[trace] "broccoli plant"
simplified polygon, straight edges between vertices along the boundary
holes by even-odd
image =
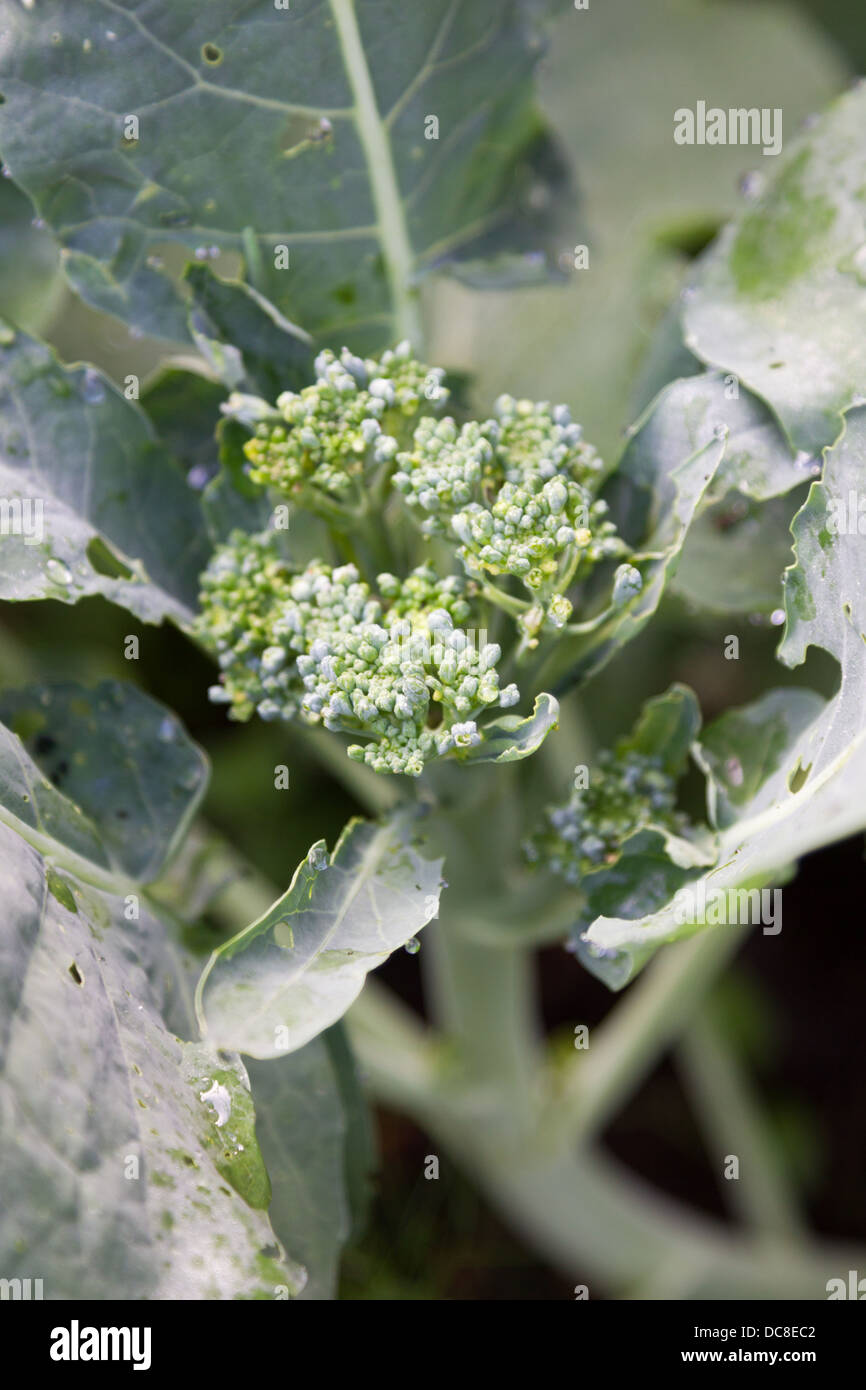
[[[865,460],[866,93],[851,89],[806,128],[697,261],[658,331],[637,403],[593,447],[563,390],[534,389],[531,361],[485,388],[498,359],[492,329],[469,371],[440,322],[458,306],[554,294],[578,219],[567,149],[538,109],[533,76],[555,10],[561,42],[576,44],[574,8],[525,0],[434,1],[407,14],[386,0],[297,0],[291,7],[157,0],[145,7],[40,1],[10,13],[2,39],[0,149],[12,196],[36,212],[20,258],[55,248],[58,295],[120,338],[97,365],[79,365],[40,307],[7,312],[0,326],[0,599],[120,609],[130,630],[96,673],[57,655],[47,665],[9,620],[0,700],[0,875],[4,901],[0,1089],[4,1127],[0,1278],[44,1280],[46,1298],[206,1299],[334,1297],[342,1249],[363,1230],[377,1161],[369,1102],[405,1113],[571,1287],[584,1272],[617,1297],[816,1299],[857,1254],[807,1232],[767,1126],[713,1022],[712,991],[761,907],[809,851],[863,828],[866,578],[859,501]],[[597,1138],[664,1053],[682,1046],[702,1080],[695,1107],[711,1136],[743,1156],[737,1227],[665,1205],[604,1155]],[[674,611],[717,660],[706,622],[725,613],[729,645],[748,618],[767,647],[760,685],[744,703],[701,700],[674,659],[638,678],[642,655]],[[583,1045],[541,1027],[535,968],[543,947],[562,950],[562,977],[586,970],[623,996]],[[278,851],[260,855],[208,783],[227,756],[257,779]],[[171,625],[194,737],[136,665],[160,624]],[[371,973],[404,948],[423,977],[424,1018]],[[835,686],[786,677],[813,647],[839,672]],[[720,1119],[706,1095],[716,1084],[733,1102]]]

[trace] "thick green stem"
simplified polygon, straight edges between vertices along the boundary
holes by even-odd
[[[533,1084],[540,1058],[540,1037],[535,1011],[535,983],[529,953],[520,948],[493,950],[469,940],[461,918],[447,915],[424,935],[424,965],[429,1007],[441,1035],[452,1047],[460,1083],[487,1094],[491,1108],[489,1117],[514,1133],[528,1130],[533,1112]],[[508,1095],[508,1107],[501,1107],[501,1097]]]
[[[551,1130],[569,1136],[574,1143],[599,1133],[650,1072],[702,1002],[706,992],[741,944],[745,930],[737,926],[706,930],[690,940],[665,949],[600,1026],[592,1031],[588,1050],[575,1052],[564,1071],[555,1079],[549,1119]]]
[[[466,1085],[465,1076],[420,1023],[386,993],[369,985],[348,1016],[349,1029],[368,1086],[381,1101],[409,1115],[465,1169],[514,1230],[565,1276],[569,1284],[591,1280],[591,1295],[612,1292],[663,1299],[823,1299],[827,1280],[847,1268],[863,1266],[866,1252],[834,1243],[795,1242],[771,1236],[757,1240],[693,1213],[654,1191],[608,1159],[585,1149],[572,1152],[570,1140],[561,1135],[554,1145],[548,1137],[516,1129],[509,1119],[514,1096],[502,1069],[502,1088]],[[478,1020],[490,1021],[489,1000]],[[479,1060],[502,1061],[482,1051]],[[470,983],[458,968],[455,978]]]
[[[714,1171],[733,1209],[754,1229],[780,1237],[802,1234],[803,1224],[787,1175],[778,1160],[760,1110],[748,1084],[712,1017],[703,1013],[693,1019],[679,1043],[678,1056],[691,1101],[705,1132]],[[738,1171],[725,1181],[722,1174],[730,1157],[738,1159]]]

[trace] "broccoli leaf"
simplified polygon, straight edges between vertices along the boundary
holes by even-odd
[[[150,623],[170,617],[183,626],[193,619],[199,574],[210,550],[200,506],[139,408],[94,368],[64,368],[48,348],[19,333],[0,347],[0,492],[10,516],[0,549],[0,598],[14,600],[53,598],[71,604],[90,594],[101,594]]]
[[[543,241],[552,229],[551,204],[563,172],[532,102],[532,71],[542,48],[530,0],[434,0],[411,11],[392,0],[354,5],[351,0],[294,0],[290,7],[238,7],[229,0],[156,0],[143,10],[110,5],[98,16],[89,0],[49,1],[8,15],[0,136],[3,159],[64,246],[65,272],[84,299],[147,332],[178,340],[187,336],[184,300],[157,264],[166,242],[244,254],[249,278],[279,309],[316,333],[365,349],[417,333],[416,281],[430,269],[466,263],[466,273],[502,283],[544,275]]]
[[[309,336],[288,321],[256,290],[240,281],[229,282],[218,278],[206,266],[195,264],[188,266],[184,277],[191,290],[190,332],[192,337],[218,377],[230,391],[239,390],[273,401],[284,391],[301,389],[314,378],[312,345]]]
[[[93,693],[66,685],[4,697],[4,710],[32,745],[40,768],[14,733],[0,724],[0,881],[6,925],[0,950],[0,1144],[4,1181],[17,1197],[0,1212],[0,1258],[6,1277],[43,1277],[46,1297],[58,1299],[289,1297],[303,1287],[304,1271],[280,1248],[265,1212],[271,1189],[256,1138],[248,1078],[240,1060],[175,1036],[191,1027],[189,960],[171,930],[149,911],[139,875],[157,872],[201,795],[206,763],[173,716],[147,696],[107,681]],[[117,787],[127,781],[125,808],[118,805]],[[169,786],[173,759],[178,786]]]
[[[709,371],[677,380],[666,387],[644,413],[631,432],[639,437],[628,447],[613,483],[615,488],[620,473],[644,488],[653,486],[667,454],[680,459],[697,450],[714,433],[725,440],[724,456],[708,490],[708,500],[716,500],[732,489],[760,502],[786,494],[809,478],[815,462],[793,452],[769,409],[757,398],[749,394],[731,374]]]
[[[590,619],[570,625],[541,668],[539,680],[560,694],[593,673],[641,630],[657,608],[669,583],[676,575],[685,546],[702,511],[733,489],[759,501],[784,495],[809,478],[811,465],[794,455],[766,407],[742,390],[736,389],[720,374],[707,373],[676,381],[663,390],[631,430],[631,438],[604,493],[619,532],[636,550],[630,561],[641,572],[641,590],[617,603],[615,587],[611,600]]]
[[[331,856],[321,840],[298,867],[288,890],[263,916],[213,953],[199,981],[195,1005],[203,1036],[216,1048],[225,1047],[260,1058],[274,1058],[299,1048],[343,1015],[360,991],[367,973],[381,964],[394,949],[405,944],[438,913],[442,860],[426,860],[413,845],[411,821],[400,814],[378,825],[354,819],[345,828]]]
[[[241,1059],[180,1038],[195,1033],[192,997],[198,965],[175,931],[151,911],[142,883],[162,872],[202,795],[207,763],[171,713],[148,696],[118,682],[104,682],[92,692],[67,683],[3,695],[0,705],[0,797],[0,881],[9,929],[0,953],[0,1163],[22,1199],[0,1217],[0,1262],[11,1277],[42,1276],[46,1297],[65,1298],[265,1298],[332,1296],[338,1252],[350,1229],[349,1180],[354,1194],[371,1159],[356,1137],[364,1115],[351,1064],[335,1037],[317,1041],[254,1075],[255,1106]],[[48,1080],[34,1098],[31,1079],[36,1071]]]
[[[842,411],[863,403],[866,357],[862,323],[866,305],[866,146],[862,135],[866,111],[866,90],[860,87],[845,94],[794,142],[764,194],[725,231],[703,261],[682,315],[686,344],[701,360],[734,373],[773,407],[797,450],[816,455],[840,435]]]
[[[786,629],[778,654],[788,667],[802,664],[810,645],[820,646],[838,660],[842,677],[838,693],[828,700],[798,689],[771,692],[753,705],[725,715],[706,731],[698,753],[710,777],[709,808],[720,833],[717,865],[688,886],[696,903],[710,900],[707,895],[758,889],[785,879],[793,861],[812,850],[866,827],[866,723],[862,693],[866,679],[866,561],[856,518],[851,526],[850,499],[862,480],[866,453],[866,412],[857,409],[848,416],[842,439],[826,456],[823,480],[814,482],[794,522],[795,562],[786,573]],[[659,946],[705,928],[703,909],[694,921],[684,919],[683,904],[674,898],[651,914],[633,918],[599,916],[583,935],[582,956],[591,969],[615,989],[630,980]],[[775,920],[764,928],[774,935],[782,925]]]
[[[568,627],[542,666],[538,679],[542,685],[552,685],[558,696],[597,670],[622,646],[635,637],[656,610],[676,567],[690,526],[725,454],[725,433],[716,434],[708,421],[693,431],[682,428],[687,409],[678,388],[689,387],[689,381],[677,383],[661,397],[630,442],[614,480],[613,512],[621,535],[637,548],[632,560],[642,579],[641,589],[621,603],[612,598],[594,617]]]
[[[541,108],[575,159],[579,188],[589,227],[576,226],[561,238],[566,282],[539,289],[469,294],[446,284],[431,355],[472,372],[474,402],[488,402],[505,388],[525,396],[566,402],[604,458],[613,462],[620,450],[620,433],[663,384],[691,370],[687,352],[657,371],[655,362],[645,363],[652,378],[635,405],[632,393],[636,368],[646,352],[649,336],[686,276],[696,269],[691,258],[743,204],[738,187],[747,171],[779,164],[752,147],[732,143],[711,147],[677,145],[672,138],[674,110],[709,98],[728,108],[783,108],[786,140],[801,121],[835,97],[849,79],[850,64],[802,7],[757,3],[737,5],[735,26],[728,6],[679,0],[591,0],[586,14],[569,5],[556,22],[537,86]],[[574,269],[576,242],[587,244],[589,269]]]
[[[538,749],[551,731],[556,728],[559,714],[559,703],[553,696],[543,693],[536,697],[532,714],[523,718],[516,715],[505,715],[483,726],[483,740],[462,753],[459,761],[476,763],[485,762],[503,763],[516,761],[528,757]]]
[[[348,1239],[353,1222],[351,1168],[357,1159],[363,1163],[362,1181],[373,1161],[368,1143],[359,1150],[355,1140],[353,1115],[366,1115],[366,1104],[359,1091],[352,1058],[338,1026],[285,1057],[264,1061],[250,1060],[247,1065],[255,1101],[257,1132],[271,1181],[272,1193],[269,1215],[277,1237],[287,1242],[309,1274],[300,1297],[317,1300],[335,1297],[340,1246]]]
[[[283,1256],[264,1210],[267,1176],[252,1141],[248,1083],[240,1059],[220,1059],[202,1046],[178,1043],[161,1020],[160,971],[145,968],[160,940],[160,924],[144,913],[138,923],[125,920],[124,901],[66,879],[60,890],[41,856],[5,826],[0,826],[0,876],[8,931],[4,935],[2,986],[4,1002],[0,1052],[0,1087],[4,1117],[2,1147],[4,1182],[17,1198],[0,1213],[0,1245],[4,1270],[10,1278],[38,1272],[45,1282],[45,1297],[60,1299],[171,1299],[273,1297],[299,1291],[304,1271]]]
[[[203,752],[191,741],[175,716],[131,685],[106,680],[90,692],[73,683],[33,687],[0,695],[0,717],[8,727],[0,726],[0,782],[6,814],[13,813],[20,824],[41,836],[50,836],[105,865],[146,883],[157,877],[184,835],[206,787],[208,766]]]
[[[773,613],[777,623],[782,599],[783,574],[792,559],[790,521],[804,498],[785,495],[759,505],[736,492],[696,517],[687,536],[679,565],[671,586],[672,592],[709,611],[740,614]]]
[[[216,431],[221,418],[220,407],[225,400],[226,393],[223,383],[177,366],[166,366],[146,383],[142,395],[142,405],[160,440],[182,466],[190,485],[201,488],[215,475],[218,465],[218,453]]]
[[[640,754],[659,758],[664,771],[671,776],[680,776],[687,765],[691,749],[699,731],[701,722],[700,712],[695,694],[686,686],[674,685],[666,693],[647,702],[632,733],[622,741],[622,747]]]

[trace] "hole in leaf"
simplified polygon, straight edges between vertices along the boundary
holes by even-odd
[[[787,783],[789,791],[793,794],[797,793],[801,790],[809,775],[811,768],[811,763],[803,767],[801,759],[798,759],[797,764],[788,776]]]
[[[79,986],[84,986],[84,977],[74,960],[70,965],[68,972],[74,981]]]
[[[113,553],[100,537],[93,537],[88,544],[86,551],[87,558],[93,568],[98,574],[111,578],[130,579],[134,577],[131,569]]]
[[[220,64],[223,59],[223,52],[218,46],[209,42],[203,45],[201,52],[204,61],[210,65],[214,66]]]

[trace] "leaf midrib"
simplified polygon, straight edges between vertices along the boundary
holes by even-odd
[[[422,344],[421,320],[416,297],[411,287],[414,258],[389,137],[378,107],[372,80],[357,22],[354,0],[328,0],[337,31],[347,77],[354,99],[355,122],[367,165],[386,273],[391,293],[396,338],[409,340],[417,351]]]

